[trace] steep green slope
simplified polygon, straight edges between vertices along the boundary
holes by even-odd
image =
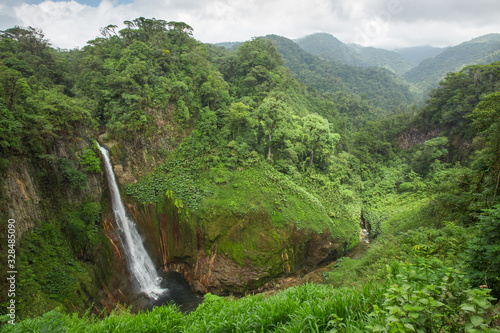
[[[102,216],[106,209],[102,192],[105,183],[101,175],[98,153],[89,136],[95,135],[95,120],[91,117],[92,100],[75,97],[72,92],[74,77],[69,69],[71,65],[62,54],[51,48],[39,30],[15,28],[7,30],[0,35],[0,171],[2,175],[0,188],[0,232],[7,236],[7,220],[14,219],[15,243],[7,243],[7,237],[1,236],[0,250],[6,254],[8,249],[11,256],[2,256],[2,267],[7,267],[7,259],[11,259],[10,271],[16,271],[14,294],[10,293],[6,282],[7,270],[0,272],[2,278],[0,301],[4,315],[8,301],[14,299],[18,318],[40,315],[50,309],[56,307],[82,313],[100,300],[100,286],[109,283],[110,269],[108,262],[111,256],[109,243],[103,232]]]
[[[497,91],[500,78],[500,63],[496,62],[489,65],[475,65],[466,67],[458,73],[449,73],[435,91],[422,111],[415,121],[415,125],[421,133],[438,133],[449,138],[449,161],[462,160],[464,156],[469,155],[471,150],[476,149],[473,142],[477,134],[477,130],[473,125],[472,113],[482,99],[486,96]]]
[[[396,52],[378,48],[372,47],[365,47],[358,45],[351,45],[362,56],[363,60],[358,66],[369,67],[377,67],[384,68],[393,72],[401,76],[415,66],[406,60],[406,59]]]
[[[406,105],[412,103],[412,96],[407,85],[394,74],[384,69],[355,67],[323,60],[302,50],[296,43],[283,37],[271,35],[266,37],[274,41],[278,50],[283,57],[285,66],[289,67],[298,79],[322,93],[331,94],[341,92],[359,95],[367,105],[372,106],[370,113],[381,115],[396,111],[401,105]],[[357,116],[356,111],[346,112],[351,118]],[[334,100],[337,105],[342,105],[341,98]],[[351,104],[359,104],[353,96]],[[369,119],[368,111],[364,113],[365,119]]]
[[[273,35],[269,35],[264,38],[270,39],[274,42],[283,60],[286,67],[290,68],[299,80],[309,86],[314,88],[322,94],[329,94],[328,99],[332,100],[337,106],[337,110],[352,119],[369,119],[395,111],[403,105],[410,104],[413,100],[413,96],[410,92],[407,84],[396,75],[383,68],[374,68],[385,66],[385,60],[381,60],[376,64],[372,64],[370,68],[363,68],[343,64],[336,61],[328,61],[305,51],[294,42],[284,37]],[[352,50],[356,49],[355,53],[366,54],[374,61],[378,61],[372,55],[379,54],[380,58],[389,59],[382,50],[370,48],[356,48],[349,46]],[[227,43],[218,45],[230,50],[242,43]]]
[[[491,34],[476,38],[445,50],[433,58],[427,59],[402,76],[408,81],[416,85],[422,92],[427,93],[431,88],[436,88],[440,81],[445,78],[447,73],[459,71],[465,66],[477,64],[487,64],[500,60],[500,34]]]

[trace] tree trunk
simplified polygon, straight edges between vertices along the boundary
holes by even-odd
[[[310,164],[311,168],[313,166],[314,154],[314,149],[311,150]]]
[[[500,183],[500,173],[499,171],[497,183],[495,190],[494,197],[496,197],[497,196]]]
[[[271,142],[272,138],[272,134],[273,133],[269,132],[269,140],[268,155],[267,159],[270,160],[271,158],[272,147]]]

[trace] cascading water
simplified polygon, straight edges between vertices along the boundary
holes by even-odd
[[[151,298],[156,299],[168,290],[160,287],[160,279],[157,273],[154,265],[144,246],[143,241],[139,234],[135,224],[126,212],[124,205],[119,192],[114,173],[107,150],[99,145],[98,145],[104,159],[106,172],[115,219],[119,229],[119,236],[121,240],[122,246],[126,255],[127,263],[132,276],[136,281],[140,290],[145,293]]]
[[[368,244],[370,243],[369,235],[370,236],[368,229],[361,229],[360,234],[360,241],[362,241]]]

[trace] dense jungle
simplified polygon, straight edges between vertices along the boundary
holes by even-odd
[[[16,281],[13,292],[7,268],[0,271],[0,332],[338,332],[500,332],[500,35],[487,35],[452,48],[418,63],[410,63],[400,55],[343,47],[331,50],[341,42],[323,33],[296,41],[271,34],[240,43],[203,44],[192,37],[193,29],[186,23],[141,17],[124,23],[125,29],[109,24],[82,49],[54,49],[39,29],[15,27],[0,32],[0,246],[3,268],[9,265],[7,254],[15,254]],[[115,215],[100,146],[107,149],[126,212],[135,222],[158,274],[165,279],[175,273],[175,282],[193,292],[189,301],[147,302],[131,281],[131,270]],[[8,235],[14,225],[15,220],[15,244]],[[15,299],[15,315],[8,310]]]

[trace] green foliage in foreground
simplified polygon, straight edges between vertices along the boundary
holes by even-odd
[[[468,244],[468,248],[466,252],[467,257],[466,261],[469,275],[471,279],[478,284],[488,285],[492,289],[495,296],[500,296],[500,205],[496,205],[493,209],[485,210],[480,217],[480,221],[476,227],[476,237]]]
[[[185,316],[172,306],[156,308],[152,311],[134,315],[126,311],[115,313],[102,319],[92,316],[65,315],[52,311],[39,318],[25,320],[14,326],[6,324],[0,332],[115,332],[209,332],[434,332],[500,332],[488,327],[491,319],[484,314],[491,308],[489,289],[468,289],[462,274],[454,268],[441,268],[430,272],[425,264],[402,263],[394,261],[387,271],[386,280],[380,284],[366,284],[360,287],[337,289],[329,285],[308,284],[288,289],[269,297],[260,295],[231,300],[209,294],[205,295],[205,301],[192,313]]]
[[[96,271],[106,272],[102,265],[102,260],[106,255],[108,244],[103,235],[98,233],[98,229],[101,218],[101,208],[98,202],[89,202],[80,206],[68,207],[64,215],[64,221],[53,220],[38,227],[33,228],[21,241],[17,254],[18,259],[16,265],[19,272],[16,284],[16,310],[17,318],[25,318],[31,316],[40,316],[49,309],[57,307],[65,310],[83,313],[88,308],[92,306],[92,299],[99,296],[99,288],[96,282]],[[1,304],[2,312],[7,306],[7,300]]]

